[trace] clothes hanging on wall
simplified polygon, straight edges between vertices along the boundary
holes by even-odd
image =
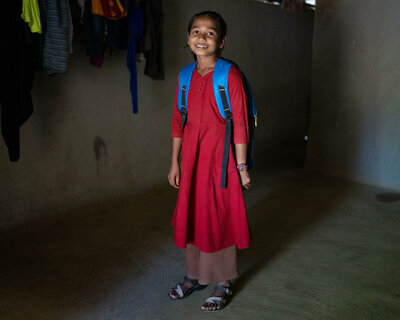
[[[103,16],[104,16],[103,6],[101,0],[90,0],[91,2],[91,13],[96,15]]]
[[[163,80],[164,78],[163,46],[162,40],[163,26],[163,14],[161,0],[143,0],[144,26],[144,31],[139,50],[137,51],[143,52],[146,58],[146,64],[144,73],[153,79],[158,80]]]
[[[42,23],[44,26],[44,38],[43,61],[43,67],[49,75],[62,74],[67,71],[69,55],[72,47],[72,20],[70,8],[68,0],[39,0],[39,5]]]
[[[73,53],[73,24],[71,8],[69,4],[69,1],[67,0],[68,2],[68,7],[67,5],[68,13],[68,49],[69,49],[68,53],[71,54]]]
[[[143,13],[141,4],[137,3],[133,0],[129,0],[129,41],[127,59],[127,65],[130,72],[130,87],[132,103],[132,107],[133,113],[138,113],[138,103],[137,80],[136,51],[137,46],[141,38],[143,31]]]
[[[90,62],[97,67],[101,67],[103,63],[103,55],[106,47],[116,48],[126,50],[128,46],[128,36],[129,30],[127,17],[117,20],[112,20],[92,13],[92,0],[86,0],[84,9],[83,18],[86,40],[86,53],[90,58]]]
[[[40,33],[42,32],[40,16],[38,1],[39,0],[23,0],[22,5],[22,11],[21,16],[24,21],[28,24],[30,28],[32,33]]]
[[[96,15],[104,16],[104,17],[116,20],[120,19],[126,16],[127,14],[127,1],[125,0],[90,0],[91,2],[92,10],[91,12]]]
[[[44,50],[45,34],[46,24],[45,15],[43,7],[43,3],[39,0],[38,0],[40,16],[41,23],[42,29],[42,33],[34,35],[34,49],[35,69],[38,70],[44,70],[43,62],[44,58]]]
[[[26,23],[21,19],[22,5],[21,0],[3,1],[0,12],[0,39],[2,39],[2,44],[0,50],[0,93],[1,115],[1,127],[2,135],[7,146],[10,161],[17,161],[20,156],[20,128],[33,113],[33,108],[31,94],[33,79],[33,46],[32,35]]]
[[[126,16],[127,12],[125,8],[124,8],[119,0],[100,0],[102,5],[103,11],[104,16],[111,19],[120,19]],[[96,0],[91,0],[94,1]]]
[[[164,79],[163,49],[162,46],[162,26],[163,16],[161,0],[111,0],[116,1],[125,8],[128,1],[128,7],[127,9],[128,17],[116,20],[113,14],[108,13],[109,9],[104,3],[104,0],[85,0],[83,17],[86,40],[86,44],[87,54],[90,58],[90,63],[100,68],[104,62],[103,54],[106,47],[122,49],[128,48],[127,61],[127,65],[130,71],[130,87],[133,113],[138,113],[138,99],[137,80],[136,53],[144,53],[146,60],[145,71],[144,73],[154,79]],[[126,33],[126,20],[129,24]]]

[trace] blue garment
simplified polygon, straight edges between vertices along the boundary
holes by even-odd
[[[133,110],[133,114],[138,112],[138,104],[137,81],[136,52],[136,48],[140,40],[141,36],[143,32],[143,13],[142,8],[140,4],[136,4],[134,0],[129,0],[128,14],[129,20],[129,41],[128,45],[127,66],[131,73],[130,80],[130,87]]]

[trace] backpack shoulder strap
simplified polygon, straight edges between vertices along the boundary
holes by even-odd
[[[232,128],[232,119],[231,106],[229,96],[228,79],[229,71],[233,64],[221,58],[217,62],[214,69],[213,76],[213,86],[214,94],[216,101],[220,114],[225,120],[225,132],[223,154],[221,173],[221,188],[225,189],[226,185],[227,175],[227,168],[228,162]]]
[[[188,95],[191,79],[194,69],[196,65],[196,62],[194,62],[182,69],[179,74],[178,95],[178,108],[180,112],[182,120],[182,128],[184,128],[186,123],[187,117],[187,103]]]
[[[224,105],[225,103],[229,108],[230,112],[231,108],[228,89],[228,77],[231,66],[234,64],[222,58],[219,58],[216,64],[214,69],[212,83],[213,81],[213,86],[214,94],[219,111],[221,116],[225,119],[226,117]],[[220,90],[225,89],[226,102],[223,95],[221,95]]]
[[[187,101],[188,93],[192,76],[194,69],[196,65],[196,62],[193,62],[182,69],[179,74],[179,79],[178,100],[178,108],[181,112],[181,108],[183,104],[186,108],[187,106]],[[184,91],[185,96],[182,102],[182,91]]]

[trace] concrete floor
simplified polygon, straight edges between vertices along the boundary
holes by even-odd
[[[3,232],[0,236],[0,319],[54,320],[165,319],[352,319],[400,319],[400,194],[392,191],[306,174],[300,170],[278,170],[256,174],[253,190],[246,192],[246,199],[253,236],[252,248],[239,252],[240,277],[234,283],[234,298],[224,311],[217,313],[206,313],[200,310],[200,305],[210,292],[211,288],[198,292],[181,301],[171,301],[167,295],[168,288],[183,277],[183,252],[173,245],[170,223],[176,193],[165,184],[138,195],[77,210],[64,215],[46,219]]]

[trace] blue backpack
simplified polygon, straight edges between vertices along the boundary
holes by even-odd
[[[221,116],[226,120],[224,146],[222,163],[221,188],[224,189],[226,185],[226,177],[230,143],[233,123],[232,120],[231,106],[229,97],[228,76],[230,68],[234,66],[240,71],[243,77],[243,84],[247,99],[247,107],[249,127],[249,141],[246,162],[249,170],[254,167],[254,128],[257,127],[257,114],[250,84],[245,76],[234,62],[225,59],[219,58],[215,66],[212,80],[215,99]],[[189,89],[193,72],[196,65],[195,61],[181,70],[179,74],[178,106],[182,119],[182,128],[184,129],[187,119],[187,112],[188,108],[187,103]]]

